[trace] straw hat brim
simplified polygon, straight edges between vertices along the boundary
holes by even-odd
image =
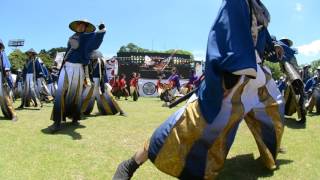
[[[74,21],[69,24],[69,27],[72,31],[77,32],[76,27],[77,27],[79,23],[83,23],[87,25],[87,27],[85,31],[86,32],[88,33],[93,32],[96,30],[96,27],[91,23],[85,20],[76,20],[78,21]]]

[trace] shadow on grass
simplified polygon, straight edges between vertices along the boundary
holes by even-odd
[[[302,123],[293,118],[285,118],[285,126],[289,127],[287,128],[296,129],[305,129],[306,127],[306,123]]]
[[[274,172],[270,170],[265,167],[260,159],[254,159],[254,155],[252,154],[247,154],[243,155],[240,155],[226,160],[223,170],[222,170],[217,178],[221,180],[226,179],[237,179],[254,180],[265,177],[269,177],[273,176]],[[278,166],[276,170],[280,169],[282,165],[285,165],[293,162],[292,160],[288,160],[280,159],[276,161]]]
[[[308,115],[309,117],[320,116],[320,113],[310,112],[312,113],[308,113]]]
[[[61,126],[61,130],[58,131],[53,134],[51,131],[50,127],[48,127],[44,129],[40,130],[43,132],[41,133],[52,135],[58,134],[63,135],[67,135],[71,137],[72,137],[73,140],[78,140],[82,139],[82,137],[80,133],[76,132],[76,128],[77,129],[85,128],[85,126],[81,125],[74,125],[71,123],[62,123]]]
[[[39,111],[42,109],[38,108],[27,107],[23,108],[15,108],[16,111],[28,110],[35,111]]]
[[[101,114],[95,113],[92,114],[84,115],[81,117],[81,121],[86,120],[87,120],[94,117],[97,117]]]
[[[11,119],[1,116],[0,117],[0,121],[13,121]]]

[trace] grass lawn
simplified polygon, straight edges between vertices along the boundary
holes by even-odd
[[[0,180],[19,179],[73,179],[77,180],[86,179],[111,179],[117,166],[121,161],[129,158],[144,142],[152,133],[155,128],[177,109],[161,108],[161,102],[157,99],[140,98],[138,102],[128,101],[120,101],[119,103],[127,113],[129,117],[113,116],[94,116],[88,117],[77,127],[66,124],[65,129],[54,135],[49,134],[47,127],[52,123],[49,119],[51,112],[52,104],[46,104],[42,110],[18,110],[19,121],[15,123],[5,120],[0,120]],[[287,120],[282,144],[287,150],[287,154],[279,154],[278,161],[279,169],[273,172],[264,169],[258,158],[259,154],[253,137],[244,123],[240,127],[237,136],[224,167],[220,175],[220,179],[256,179],[260,178],[285,179],[318,179],[320,175],[320,116],[309,117],[305,128],[291,120]],[[144,180],[173,179],[158,171],[149,161],[137,171],[133,179]],[[14,103],[18,106],[19,102]]]

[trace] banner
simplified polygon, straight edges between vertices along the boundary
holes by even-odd
[[[57,67],[59,70],[61,66],[64,58],[65,52],[57,52],[56,56],[54,61],[57,63]]]
[[[197,62],[195,65],[195,72],[197,77],[200,77],[203,73],[203,63]]]
[[[146,79],[140,78],[139,81],[138,86],[139,84],[139,92],[140,96],[145,97],[155,97],[159,96],[157,92],[156,85],[158,80],[156,79]],[[180,82],[181,86],[184,84],[188,83],[188,80],[184,79],[183,78]],[[168,80],[161,80],[161,83],[168,83]]]
[[[108,78],[108,82],[118,74],[118,63],[117,59],[113,57],[113,58],[106,60],[105,63],[106,74]]]

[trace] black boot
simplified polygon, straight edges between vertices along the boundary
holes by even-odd
[[[50,128],[50,132],[53,134],[58,131],[61,130],[61,123],[59,122],[55,122],[48,128]]]
[[[113,177],[113,180],[130,180],[134,173],[139,167],[141,165],[138,165],[134,159],[134,157],[131,158],[131,159],[124,161],[120,164],[119,165]]]
[[[72,125],[76,126],[80,125],[79,120],[77,120],[81,118],[74,118],[76,117],[72,118]]]

